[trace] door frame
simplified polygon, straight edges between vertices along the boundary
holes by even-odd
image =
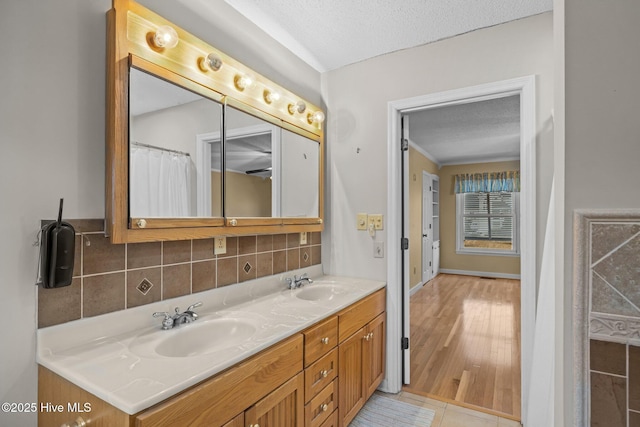
[[[422,173],[422,210],[421,215],[422,227],[422,239],[421,243],[422,247],[421,260],[421,281],[423,285],[425,284],[434,277],[433,272],[433,243],[435,243],[433,236],[434,231],[433,222],[433,175],[423,170]],[[431,265],[431,273],[428,279],[425,280],[424,272],[425,270],[425,262],[426,258],[424,248],[424,228],[425,216],[431,216],[431,255],[430,259]],[[425,211],[424,197],[426,192],[424,182],[426,177],[430,180],[430,187],[428,191],[431,203],[429,203]]]
[[[526,421],[529,393],[535,320],[536,280],[536,109],[535,75],[522,77],[388,102],[388,192],[387,207],[388,213],[387,304],[388,326],[387,355],[387,376],[382,386],[385,391],[400,392],[403,383],[402,372],[403,351],[400,344],[408,330],[409,308],[409,283],[402,283],[402,277],[409,277],[408,262],[402,267],[402,252],[400,243],[403,236],[401,227],[402,219],[402,196],[400,191],[402,179],[401,164],[402,159],[400,118],[402,113],[497,98],[519,94],[520,98],[521,219],[521,373],[522,419]]]

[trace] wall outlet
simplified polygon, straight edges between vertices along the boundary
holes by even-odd
[[[300,232],[300,245],[306,245],[307,243],[307,232]]]
[[[357,230],[367,230],[368,224],[368,218],[366,213],[358,213],[357,216]]]
[[[218,255],[221,254],[226,254],[226,237],[224,236],[222,237],[216,237],[214,240],[214,254]]]
[[[374,242],[374,258],[384,258],[384,242],[376,242],[378,241]]]

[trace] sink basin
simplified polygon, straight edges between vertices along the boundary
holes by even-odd
[[[351,290],[347,287],[334,284],[311,284],[299,290],[295,293],[295,297],[303,300],[312,301],[329,301],[340,295],[351,293]]]
[[[212,353],[239,345],[254,335],[257,329],[252,323],[243,319],[232,319],[218,318],[184,325],[168,331],[156,331],[151,334],[139,337],[129,347],[132,352],[140,356],[153,357],[161,356],[168,357],[194,357]]]

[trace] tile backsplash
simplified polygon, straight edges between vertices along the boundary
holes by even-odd
[[[206,239],[124,244],[112,244],[104,234],[102,220],[69,220],[76,230],[75,258],[73,280],[71,286],[55,289],[38,288],[38,327],[45,327],[138,306],[258,278],[282,273],[300,268],[321,264],[321,232],[311,232],[306,244],[300,246],[299,233],[226,237],[226,254],[214,255],[214,238]]]
[[[574,289],[574,297],[578,313],[581,317],[581,322],[576,322],[577,330],[583,329],[578,341],[584,343],[585,358],[577,364],[582,366],[582,372],[576,373],[583,376],[586,404],[584,413],[591,423],[583,423],[595,427],[640,427],[640,213],[627,211],[587,211],[576,213],[576,285]]]

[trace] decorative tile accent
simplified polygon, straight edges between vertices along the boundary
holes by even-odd
[[[632,342],[640,344],[640,319],[592,312],[590,322],[591,337],[595,339],[606,340],[616,342]]]
[[[153,286],[153,285],[149,280],[145,278],[140,283],[136,288],[142,295],[146,295]]]
[[[240,282],[257,278],[257,269],[253,267],[256,265],[256,253],[251,255],[244,255],[238,257],[238,281]]]
[[[248,262],[246,262],[243,268],[243,269],[247,274],[251,271],[252,267],[250,263]]]

